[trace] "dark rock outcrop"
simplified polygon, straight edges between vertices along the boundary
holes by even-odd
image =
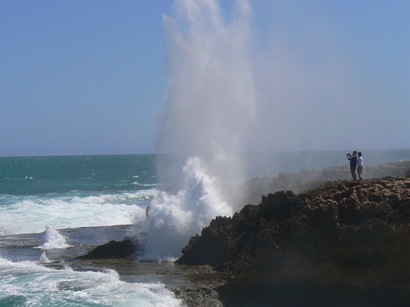
[[[131,258],[135,258],[142,250],[142,246],[141,248],[140,244],[136,241],[127,238],[121,241],[115,241],[113,240],[103,245],[98,246],[89,252],[85,255],[77,257],[79,259],[116,259]]]
[[[220,298],[226,306],[330,306],[406,306],[410,301],[410,178],[401,177],[359,181],[328,182],[317,188],[297,195],[290,191],[282,191],[262,197],[260,205],[247,205],[231,218],[217,217],[202,232],[200,236],[194,236],[183,250],[183,256],[176,262],[189,265],[207,264],[224,273],[228,280],[226,284],[219,288]]]

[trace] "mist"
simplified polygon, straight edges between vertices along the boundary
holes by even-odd
[[[167,57],[166,61],[168,94],[160,120],[160,128],[157,141],[157,151],[161,154],[172,154],[172,160],[159,159],[159,176],[163,182],[171,182],[177,187],[180,183],[180,174],[187,158],[192,156],[199,157],[210,175],[222,178],[243,178],[246,170],[253,168],[269,168],[273,165],[249,165],[249,161],[244,162],[244,155],[251,153],[263,153],[275,151],[321,150],[332,150],[345,149],[344,143],[354,147],[360,145],[360,140],[350,140],[356,128],[350,124],[354,121],[360,126],[362,122],[356,112],[350,112],[355,105],[354,92],[348,81],[349,65],[344,53],[326,19],[299,16],[305,25],[302,39],[297,29],[287,28],[274,20],[262,37],[255,27],[251,6],[248,1],[237,1],[232,13],[224,12],[218,1],[210,0],[195,1],[179,0],[174,3],[174,16],[164,18],[167,41]]]
[[[254,176],[275,176],[282,170],[298,171],[295,167],[306,169],[346,164],[345,150],[360,149],[370,143],[357,136],[357,130],[367,125],[361,114],[367,105],[358,103],[359,88],[352,84],[350,60],[328,18],[319,11],[307,18],[301,10],[297,18],[299,27],[275,17],[262,36],[255,25],[250,2],[243,0],[236,1],[232,13],[215,0],[177,0],[174,5],[173,15],[164,17],[167,42],[167,98],[160,117],[157,142],[159,182],[168,185],[149,206],[147,257],[168,259],[180,256],[180,250],[192,235],[198,234],[215,216],[230,216],[250,200],[257,202],[261,194],[252,196],[256,191],[271,192],[272,186],[266,186],[267,190],[256,189],[260,180],[247,180]],[[302,162],[297,151],[340,151],[340,162],[331,160],[335,155],[319,159],[319,154],[307,154]],[[291,185],[284,186],[281,182],[280,187],[292,189]],[[286,160],[292,165],[280,165]],[[281,153],[274,157],[271,152]],[[285,7],[285,11],[293,8]]]
[[[172,172],[180,173],[187,157],[198,156],[212,174],[224,177],[241,177],[241,170],[237,155],[244,150],[255,119],[256,101],[253,72],[249,51],[249,43],[251,10],[248,3],[244,1],[238,2],[231,21],[226,22],[217,1],[175,1],[175,18],[164,17],[167,39],[168,97],[161,120],[161,127],[158,139],[158,153],[173,154],[172,169],[166,172],[160,167],[160,175],[175,181],[178,176]]]

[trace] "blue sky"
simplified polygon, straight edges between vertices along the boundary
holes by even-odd
[[[84,1],[56,1],[2,0],[0,6],[0,156],[154,153],[159,117],[167,98],[166,43],[163,15],[173,16],[173,1],[151,1],[147,0],[121,1],[88,0]],[[258,92],[260,122],[266,123],[254,129],[255,137],[252,147],[271,150],[306,149],[348,149],[352,148],[383,149],[410,148],[410,102],[410,1],[286,1],[254,0],[250,2],[253,14],[251,25],[251,51],[255,72],[255,81]],[[222,8],[225,18],[229,22],[234,1],[223,1]]]

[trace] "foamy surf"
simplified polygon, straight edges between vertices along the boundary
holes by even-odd
[[[49,263],[53,261],[49,260],[45,252],[43,252],[40,257],[39,262],[40,263],[44,264],[45,263]]]
[[[72,246],[68,244],[65,236],[61,235],[58,231],[47,225],[46,228],[44,235],[45,239],[45,243],[42,245],[35,248],[37,248],[45,250],[50,249],[64,249]]]
[[[233,212],[231,207],[220,197],[217,187],[217,180],[207,174],[198,157],[192,157],[186,160],[186,164],[183,170],[184,180],[183,188],[175,194],[169,194],[165,191],[161,193],[151,202],[148,212],[148,240],[145,248],[146,252],[144,259],[149,260],[173,260],[181,255],[181,248],[186,245],[191,236],[201,232],[202,228],[208,225],[211,220],[217,216],[231,216]]]
[[[46,224],[54,229],[107,226],[124,225],[131,225],[140,221],[145,220],[145,208],[149,203],[149,201],[159,193],[156,189],[151,190],[143,190],[132,193],[107,194],[99,195],[79,196],[71,195],[18,196],[20,197],[10,196],[2,201],[8,204],[0,206],[0,235],[9,235],[31,233],[42,233]]]
[[[172,292],[168,290],[160,283],[128,283],[121,281],[117,272],[113,270],[107,270],[103,272],[75,271],[68,267],[61,270],[47,268],[40,264],[32,261],[14,262],[0,258],[0,277],[2,281],[0,285],[0,306],[86,306],[90,305],[97,306],[182,306],[181,301],[175,298]]]

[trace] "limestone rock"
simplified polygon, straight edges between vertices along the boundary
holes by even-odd
[[[202,232],[200,236],[193,237],[183,251],[183,255],[177,262],[181,264],[209,264],[229,277],[228,282],[219,289],[221,299],[226,305],[245,306],[300,306],[313,304],[321,306],[331,305],[376,306],[383,305],[400,306],[410,302],[410,178],[388,178],[372,180],[328,182],[317,188],[297,195],[289,191],[282,191],[264,196],[259,205],[247,205],[231,218],[217,217]]]

